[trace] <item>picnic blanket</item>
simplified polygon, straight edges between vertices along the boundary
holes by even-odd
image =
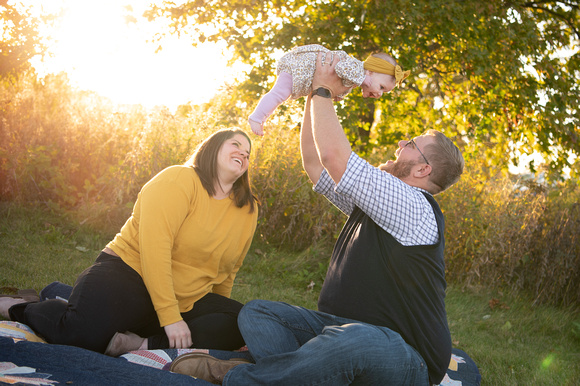
[[[23,385],[53,385],[57,384],[76,385],[211,385],[211,383],[187,376],[129,362],[123,359],[110,357],[88,350],[76,347],[24,341],[16,342],[9,338],[1,337],[0,342],[0,382],[10,384],[17,383]]]
[[[0,383],[5,384],[34,385],[53,385],[57,384],[74,385],[183,385],[206,386],[212,384],[202,380],[168,371],[170,364],[177,356],[194,351],[207,353],[219,359],[242,358],[252,361],[251,355],[246,351],[233,351],[189,349],[139,350],[128,353],[116,358],[78,347],[53,344],[48,344],[26,325],[11,321],[0,321]],[[464,351],[453,347],[451,361],[447,373],[440,386],[480,386],[481,376],[475,363]],[[58,297],[67,300],[68,286],[58,283],[40,292],[41,300]]]
[[[75,385],[160,385],[164,384],[177,385],[212,385],[205,381],[168,371],[170,363],[178,356],[188,352],[201,351],[222,359],[239,358],[252,359],[249,353],[214,350],[182,349],[147,350],[134,351],[115,358],[77,347],[44,343],[28,326],[16,322],[0,321],[0,383],[27,385],[53,385],[58,384]],[[450,366],[440,386],[474,386],[480,384],[481,378],[478,368],[470,357],[461,350],[454,348]]]

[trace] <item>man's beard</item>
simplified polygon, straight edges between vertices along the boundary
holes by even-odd
[[[410,175],[412,168],[418,162],[412,161],[398,161],[400,162],[395,162],[384,166],[382,169],[397,178],[402,179],[407,177]]]

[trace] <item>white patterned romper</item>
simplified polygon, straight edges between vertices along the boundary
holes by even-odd
[[[294,99],[310,94],[312,85],[312,81],[316,67],[317,56],[319,52],[326,53],[331,51],[333,55],[337,55],[341,60],[336,65],[335,70],[337,74],[343,81],[343,85],[350,88],[360,86],[365,79],[365,72],[362,61],[356,59],[342,51],[332,51],[318,44],[313,44],[296,47],[287,53],[278,61],[277,68],[277,76],[281,72],[285,72],[292,75],[292,91],[291,98]],[[342,98],[349,93],[347,92],[338,96]],[[322,59],[324,64],[324,55]]]

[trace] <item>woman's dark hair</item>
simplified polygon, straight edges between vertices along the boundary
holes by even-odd
[[[204,140],[197,148],[192,156],[186,163],[194,168],[200,178],[202,185],[211,197],[216,193],[214,182],[218,180],[217,158],[222,145],[229,139],[238,134],[245,136],[250,144],[251,151],[251,140],[247,134],[241,129],[221,129]],[[232,190],[234,197],[234,201],[237,207],[243,207],[248,204],[251,214],[254,210],[258,200],[252,192],[250,187],[249,168],[245,173],[234,182]]]

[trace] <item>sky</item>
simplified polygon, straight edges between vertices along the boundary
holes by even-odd
[[[37,58],[31,62],[40,76],[66,71],[72,85],[84,90],[92,90],[120,104],[141,104],[147,107],[164,105],[174,110],[178,105],[188,103],[197,104],[207,102],[218,90],[221,85],[237,76],[243,76],[241,67],[236,70],[227,67],[227,57],[222,54],[223,45],[209,44],[194,48],[186,38],[168,38],[162,41],[163,51],[155,53],[158,43],[151,42],[157,26],[142,18],[136,23],[127,23],[125,17],[128,12],[125,7],[130,5],[136,18],[140,16],[152,0],[21,0],[25,6],[32,6],[33,14],[64,12],[53,28],[43,27],[42,34],[52,37],[48,47],[52,55],[41,61]]]

